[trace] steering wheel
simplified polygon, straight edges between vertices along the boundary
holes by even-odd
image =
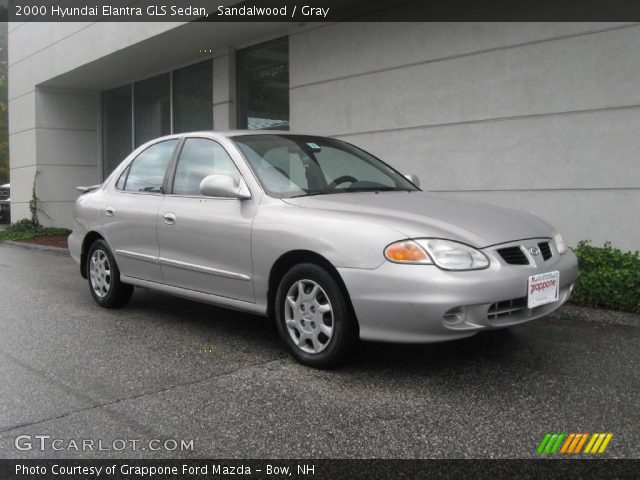
[[[348,182],[354,183],[358,181],[357,179],[352,176],[348,175],[344,175],[335,179],[330,183],[326,186],[330,189],[334,189],[339,185],[343,183]]]

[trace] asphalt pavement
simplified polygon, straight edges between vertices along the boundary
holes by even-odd
[[[607,323],[607,312],[595,312],[588,323],[561,314],[507,330],[486,333],[458,342],[415,346],[363,343],[350,364],[335,371],[317,371],[297,364],[286,354],[268,323],[261,318],[137,289],[130,304],[121,310],[104,310],[95,305],[73,259],[61,253],[34,251],[0,243],[0,458],[175,458],[389,458],[536,457],[536,447],[546,432],[612,432],[614,436],[604,455],[609,458],[640,458],[640,328]]]

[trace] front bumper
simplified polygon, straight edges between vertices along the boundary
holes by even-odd
[[[444,271],[433,265],[404,265],[387,262],[375,270],[338,268],[349,293],[360,326],[360,337],[364,340],[419,343],[451,340],[471,336],[482,330],[501,328],[536,319],[547,315],[558,308],[568,299],[577,277],[577,259],[571,250],[560,256],[553,248],[553,256],[546,261],[540,257],[535,260],[535,265],[507,265],[494,250],[509,244],[482,250],[490,259],[490,265],[488,269],[471,271]],[[526,305],[528,277],[535,274],[560,271],[560,285],[558,301],[530,309]],[[513,244],[528,244],[524,241]],[[533,244],[540,240],[529,240]]]

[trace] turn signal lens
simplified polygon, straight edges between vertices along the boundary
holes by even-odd
[[[385,249],[384,254],[388,261],[406,263],[432,263],[429,257],[421,247],[412,241],[408,240],[394,243],[390,245]]]

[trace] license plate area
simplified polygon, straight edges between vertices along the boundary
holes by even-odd
[[[555,271],[531,276],[528,279],[528,289],[527,304],[528,308],[533,308],[557,301],[559,297],[559,271]]]

